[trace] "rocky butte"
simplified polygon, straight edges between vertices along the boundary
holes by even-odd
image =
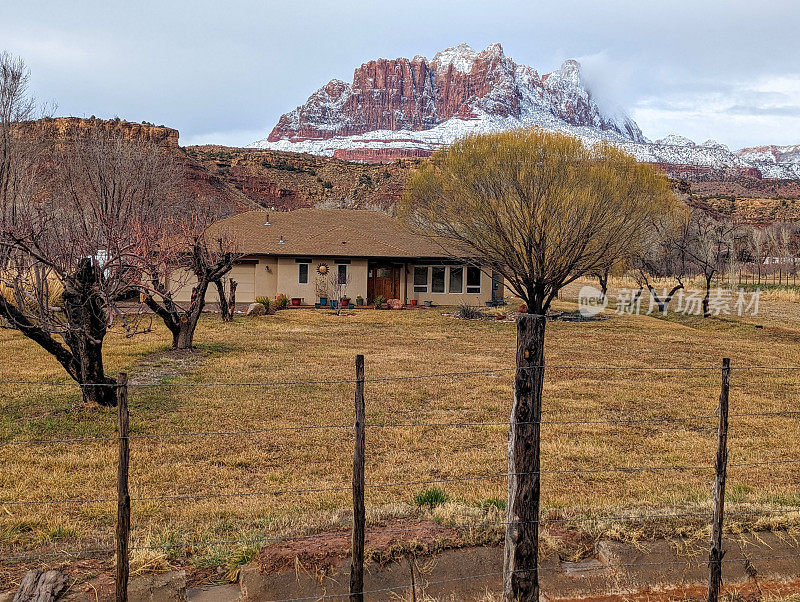
[[[653,142],[646,138],[636,123],[621,110],[603,110],[583,76],[580,63],[567,59],[558,70],[541,75],[533,67],[519,64],[506,56],[500,44],[492,44],[479,53],[465,43],[436,53],[431,60],[423,57],[372,60],[355,69],[351,83],[333,79],[309,97],[306,103],[283,115],[266,139],[251,144],[257,148],[315,154],[362,162],[390,162],[401,157],[423,157],[469,133],[501,131],[517,127],[538,127],[574,135],[591,144],[605,139],[644,161],[655,163],[670,173],[697,174],[701,177],[739,177],[800,178],[800,154],[797,147],[762,147],[735,152],[714,141],[698,144],[677,135]]]
[[[60,138],[69,135],[79,135],[83,132],[88,132],[99,129],[120,133],[125,138],[153,143],[160,146],[178,149],[179,133],[176,129],[145,123],[135,123],[117,119],[111,120],[104,120],[96,118],[62,117],[46,118],[26,123],[23,125],[36,132],[38,136],[46,138]]]

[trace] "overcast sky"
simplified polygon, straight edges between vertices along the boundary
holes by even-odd
[[[411,0],[385,1],[244,0],[186,1],[43,0],[3,1],[0,47],[22,56],[31,69],[33,89],[38,99],[57,103],[57,115],[112,117],[170,125],[180,130],[182,144],[213,143],[244,145],[266,136],[281,114],[304,102],[309,95],[333,77],[351,81],[354,67],[373,58],[432,56],[436,51],[465,41],[478,50],[500,41],[507,55],[546,74],[568,58],[577,58],[605,103],[618,104],[632,116],[650,139],[676,132],[701,142],[711,137],[736,148],[755,144],[800,144],[800,4],[795,0],[737,1],[577,0],[531,1]]]

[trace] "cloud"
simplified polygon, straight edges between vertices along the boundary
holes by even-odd
[[[733,115],[772,116],[800,116],[800,105],[788,106],[779,106],[765,107],[750,105],[733,105],[724,110],[727,113]]]
[[[60,32],[48,31],[38,31],[34,34],[22,34],[17,31],[0,31],[0,39],[3,39],[3,47],[20,56],[31,66],[54,69],[71,68],[91,64],[96,66],[102,59],[85,46],[85,41],[71,39]]]
[[[660,93],[640,98],[631,109],[632,116],[649,137],[658,138],[671,133],[680,133],[696,140],[711,138],[722,140],[733,147],[753,145],[753,132],[758,132],[759,143],[792,144],[800,142],[800,74],[762,75],[753,79],[743,79],[722,83],[712,80],[684,81],[682,86],[663,87]]]
[[[594,100],[604,113],[617,113],[622,111],[625,106],[630,104],[631,97],[634,92],[634,83],[636,68],[634,64],[627,61],[616,60],[611,58],[605,50],[596,53],[582,56],[575,58],[581,65],[581,76],[584,83],[591,93]]]

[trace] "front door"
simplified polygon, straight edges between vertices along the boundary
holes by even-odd
[[[388,300],[399,298],[400,288],[400,274],[401,268],[390,264],[382,264],[369,266],[368,289],[367,291],[368,295],[367,303],[372,303],[377,296],[381,296]]]

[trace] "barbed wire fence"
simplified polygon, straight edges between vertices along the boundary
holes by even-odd
[[[798,366],[733,366],[725,359],[721,368],[707,365],[633,366],[552,365],[547,370],[594,371],[720,373],[720,401],[716,412],[674,416],[567,419],[546,419],[512,422],[507,420],[399,421],[368,421],[369,384],[473,376],[507,375],[545,370],[545,366],[534,366],[446,372],[388,377],[364,377],[364,356],[357,356],[355,378],[253,382],[202,382],[170,383],[170,387],[284,387],[296,385],[353,386],[354,395],[354,419],[352,423],[321,423],[249,429],[130,433],[128,398],[130,389],[149,389],[164,386],[158,383],[129,384],[127,374],[120,374],[116,387],[118,403],[116,436],[104,436],[26,439],[0,442],[0,450],[17,447],[114,442],[118,444],[117,495],[105,497],[18,499],[0,499],[0,508],[117,503],[116,535],[114,545],[103,544],[87,549],[8,556],[4,562],[17,564],[49,558],[68,558],[114,554],[116,561],[116,600],[126,600],[131,551],[241,544],[262,545],[324,537],[325,532],[277,537],[258,537],[207,539],[188,538],[183,541],[153,545],[130,545],[131,513],[137,503],[187,501],[256,497],[262,498],[331,492],[353,493],[353,508],[350,586],[348,594],[325,594],[328,598],[347,597],[357,601],[368,595],[408,589],[408,585],[370,590],[363,585],[365,534],[375,532],[413,533],[416,528],[388,527],[366,528],[365,496],[367,491],[425,485],[503,480],[526,475],[591,475],[609,473],[640,473],[701,472],[714,477],[712,504],[706,511],[669,513],[641,513],[600,516],[547,517],[538,515],[534,520],[438,525],[433,529],[503,528],[507,530],[523,524],[595,524],[613,521],[636,521],[690,518],[709,522],[712,534],[707,561],[686,559],[677,565],[709,565],[709,599],[716,600],[720,593],[723,563],[800,558],[800,554],[747,557],[724,557],[723,538],[724,517],[767,514],[791,515],[800,513],[800,508],[724,511],[727,468],[778,466],[800,463],[800,458],[776,458],[755,461],[728,463],[728,419],[742,417],[780,418],[800,415],[799,409],[728,412],[730,377],[733,371],[798,371]],[[368,454],[366,433],[401,428],[446,428],[467,429],[489,427],[515,428],[521,425],[553,426],[580,425],[625,425],[694,422],[717,423],[717,447],[713,462],[701,464],[657,464],[504,472],[375,482],[368,480],[365,459]],[[301,434],[320,430],[345,432],[354,435],[352,485],[221,492],[204,492],[130,496],[129,490],[130,446],[138,441],[167,439],[239,437],[282,432]],[[21,380],[5,380],[0,385],[24,384],[46,387],[76,387],[76,383]],[[508,569],[502,573],[484,573],[456,579],[428,582],[428,586],[509,575]],[[512,572],[527,575],[555,569],[538,566]],[[284,602],[319,598],[283,598]],[[618,566],[605,564],[588,571]],[[651,563],[637,563],[623,566],[646,566]]]

